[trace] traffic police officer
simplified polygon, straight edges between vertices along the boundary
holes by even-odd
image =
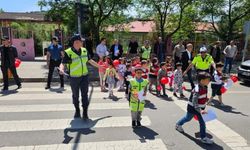
[[[185,75],[194,65],[197,72],[198,73],[204,71],[209,73],[209,70],[212,64],[212,67],[216,70],[215,64],[213,59],[211,55],[207,54],[207,49],[205,47],[201,47],[200,50],[200,54],[196,55],[194,58],[192,62],[185,71],[183,75]]]
[[[142,46],[141,50],[142,56],[141,54],[142,59],[146,60],[150,59],[151,50],[151,46],[149,45],[149,41],[147,41],[149,40],[145,41],[145,45],[143,46]]]
[[[89,84],[88,73],[87,62],[96,67],[99,67],[97,63],[90,58],[86,49],[84,47],[83,49],[83,44],[82,39],[80,35],[74,35],[71,39],[73,46],[65,50],[65,56],[60,66],[60,73],[63,74],[67,74],[63,72],[65,67],[66,66],[69,72],[71,91],[72,89],[72,94],[73,102],[75,109],[75,113],[74,118],[79,118],[81,117],[80,113],[79,102],[79,91],[81,91],[82,102],[83,112],[83,119],[88,119],[88,108],[89,104],[88,95],[88,88]]]

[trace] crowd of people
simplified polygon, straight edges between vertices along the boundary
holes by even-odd
[[[220,42],[216,42],[214,46],[207,46],[204,42],[199,48],[199,53],[194,55],[193,50],[194,46],[190,43],[185,44],[181,40],[173,49],[173,54],[169,56],[166,55],[166,47],[161,37],[159,37],[156,43],[152,46],[149,40],[144,41],[144,45],[140,46],[133,36],[128,46],[128,53],[124,53],[123,47],[116,38],[113,44],[109,50],[106,45],[106,38],[102,38],[100,43],[96,48],[96,53],[98,56],[98,62],[94,62],[87,49],[83,47],[83,42],[81,36],[76,35],[71,38],[72,46],[65,50],[58,43],[58,38],[53,36],[51,45],[48,47],[47,58],[47,62],[49,69],[47,84],[45,89],[49,89],[54,68],[57,67],[60,73],[60,77],[61,87],[64,87],[63,75],[69,76],[73,102],[75,109],[75,118],[81,117],[79,103],[79,91],[81,91],[83,112],[83,118],[88,119],[88,107],[89,103],[88,96],[88,69],[86,64],[89,63],[98,68],[100,80],[100,87],[102,92],[108,92],[110,99],[114,97],[114,90],[116,86],[118,91],[124,91],[130,106],[132,119],[132,127],[141,127],[141,116],[145,103],[145,97],[148,91],[157,96],[168,98],[169,93],[172,92],[174,96],[180,99],[186,98],[183,92],[185,88],[183,85],[185,75],[188,75],[188,80],[191,86],[191,95],[188,100],[187,114],[176,123],[176,130],[183,132],[182,125],[192,119],[195,114],[198,118],[200,125],[201,140],[205,143],[211,144],[212,140],[206,137],[205,124],[202,115],[207,104],[212,104],[212,99],[218,95],[220,105],[223,106],[221,88],[227,80],[232,68],[232,63],[237,54],[237,47],[232,40],[222,53]],[[3,73],[4,85],[3,90],[8,90],[8,79],[7,68],[11,71],[18,87],[21,88],[21,83],[15,69],[14,62],[17,57],[17,53],[15,47],[11,46],[10,42],[8,38],[3,38],[3,44],[0,48],[1,56],[1,68]],[[209,99],[207,98],[209,80],[211,80],[212,95]],[[221,54],[225,54],[225,66],[221,61]],[[64,72],[65,68],[67,68],[68,72]],[[167,92],[166,86],[170,86]],[[226,69],[229,64],[229,70]]]

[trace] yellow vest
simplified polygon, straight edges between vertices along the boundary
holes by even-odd
[[[134,97],[134,94],[136,94],[140,91],[142,90],[144,91],[148,84],[149,83],[147,79],[142,79],[143,81],[139,83],[140,82],[137,82],[135,78],[134,78],[130,80],[130,90],[131,94],[130,99],[130,107],[131,111],[135,111],[133,112],[139,111],[143,111],[145,103],[145,101],[139,101],[137,97]]]
[[[201,54],[199,54],[195,56],[192,62],[192,63],[195,67],[196,69],[205,70],[209,69],[212,63],[213,63],[213,59],[211,55],[207,54],[206,55],[204,60],[201,56]]]
[[[77,55],[71,48],[67,48],[69,49],[65,50],[65,53],[71,58],[72,62],[73,63],[67,64],[68,70],[69,68],[70,74],[69,72],[70,77],[80,77],[88,74],[87,61],[88,63],[88,54],[86,49],[85,48],[81,48],[81,56]]]
[[[147,49],[144,45],[142,48],[142,59],[149,59],[150,57],[151,49],[150,45]]]

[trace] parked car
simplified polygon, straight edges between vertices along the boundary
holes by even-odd
[[[240,66],[238,68],[238,77],[241,81],[246,82],[250,82],[250,60],[248,60],[243,62],[242,62]]]

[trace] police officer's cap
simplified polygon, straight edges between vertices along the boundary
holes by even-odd
[[[76,34],[71,37],[71,42],[74,43],[74,41],[80,40],[78,41],[83,41],[82,37],[78,34]]]
[[[204,52],[208,52],[207,51],[206,47],[201,47],[199,51],[200,51],[200,53]]]
[[[59,40],[57,36],[53,36],[52,39],[52,40],[56,41],[60,41]]]

